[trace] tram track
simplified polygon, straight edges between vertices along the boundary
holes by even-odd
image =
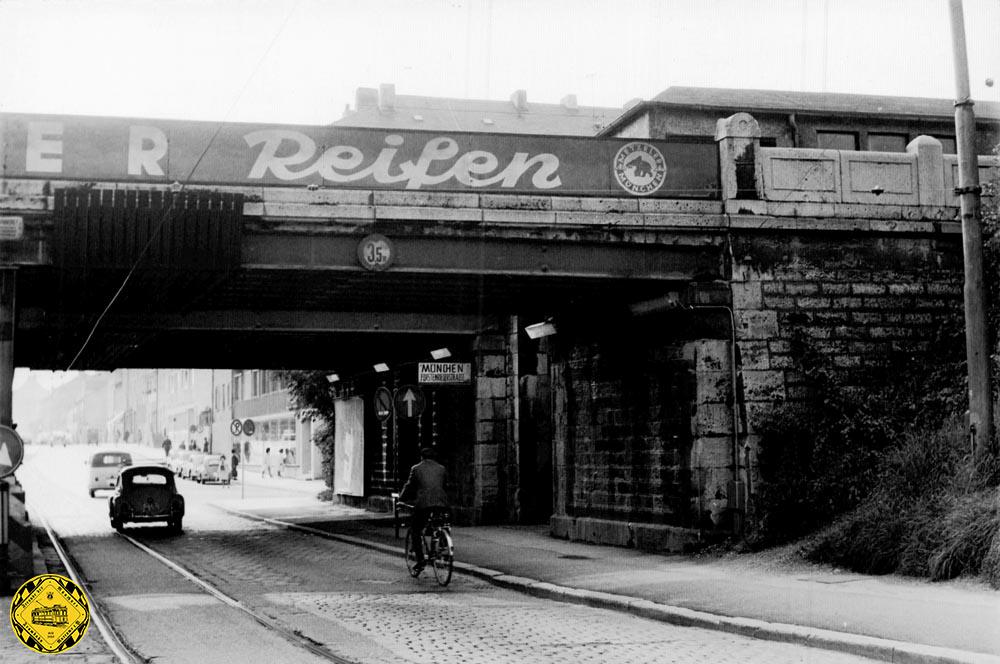
[[[322,659],[337,664],[359,664],[354,661],[335,654],[322,645],[293,629],[289,629],[266,615],[249,607],[176,561],[126,533],[118,532],[117,536],[180,576],[191,582],[222,603],[245,614],[257,623],[289,643]],[[145,658],[132,649],[110,621],[105,610],[84,578],[61,538],[43,514],[39,513],[39,519],[48,539],[71,580],[83,590],[89,602],[91,620],[110,650],[121,664],[149,664],[154,658]]]

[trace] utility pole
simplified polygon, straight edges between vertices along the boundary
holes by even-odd
[[[994,445],[989,339],[986,327],[986,298],[984,279],[978,159],[975,149],[975,120],[970,92],[962,0],[950,0],[950,10],[956,89],[955,113],[956,139],[959,167],[959,186],[956,192],[960,195],[964,261],[964,292],[969,400],[969,433],[972,443],[974,460],[978,466],[992,454]]]

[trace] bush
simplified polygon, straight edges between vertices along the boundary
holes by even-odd
[[[877,574],[896,573],[942,580],[962,575],[979,576],[1000,588],[1000,499],[995,488],[977,489],[960,423],[951,420],[933,435],[908,434],[903,443],[887,452],[879,466],[876,483],[870,495],[855,509],[809,541],[802,549],[807,559],[840,566],[862,573]]]
[[[880,365],[849,371],[832,365],[828,356],[817,353],[811,340],[800,329],[791,331],[797,368],[805,378],[811,395],[810,401],[781,404],[755,426],[761,437],[759,457],[760,483],[753,507],[759,519],[749,539],[752,547],[779,544],[812,532],[857,507],[875,490],[879,477],[887,472],[883,456],[897,454],[887,462],[909,481],[925,486],[927,477],[941,461],[938,446],[926,447],[911,437],[913,431],[935,431],[966,399],[962,383],[963,333],[957,319],[944,321],[936,331],[933,347],[946,350],[934,356],[935,362],[900,351],[885,354]],[[916,464],[912,469],[903,468],[904,464]],[[884,524],[891,534],[891,523]]]
[[[1000,520],[996,490],[992,489],[961,496],[953,496],[941,525],[943,543],[932,553],[929,561],[930,575],[935,580],[950,579],[962,575],[975,575],[979,574],[1000,528]]]

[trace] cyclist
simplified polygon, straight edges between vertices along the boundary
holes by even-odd
[[[412,539],[413,552],[416,560],[415,570],[418,574],[425,566],[424,555],[421,536],[426,526],[431,512],[435,510],[448,509],[449,503],[445,489],[446,469],[435,460],[436,453],[433,448],[425,447],[420,450],[421,461],[411,468],[409,476],[400,493],[399,500],[412,505],[411,528],[415,536]]]

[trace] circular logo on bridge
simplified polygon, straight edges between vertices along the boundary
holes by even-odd
[[[43,574],[28,580],[16,592],[11,603],[10,620],[13,631],[25,646],[41,654],[53,654],[62,652],[76,645],[84,636],[90,624],[90,611],[88,602],[81,588],[68,578],[54,574]]]
[[[665,180],[666,172],[665,160],[659,149],[647,143],[641,142],[631,142],[622,146],[615,155],[612,167],[615,178],[620,187],[631,194],[642,196],[653,194],[661,187]]]

